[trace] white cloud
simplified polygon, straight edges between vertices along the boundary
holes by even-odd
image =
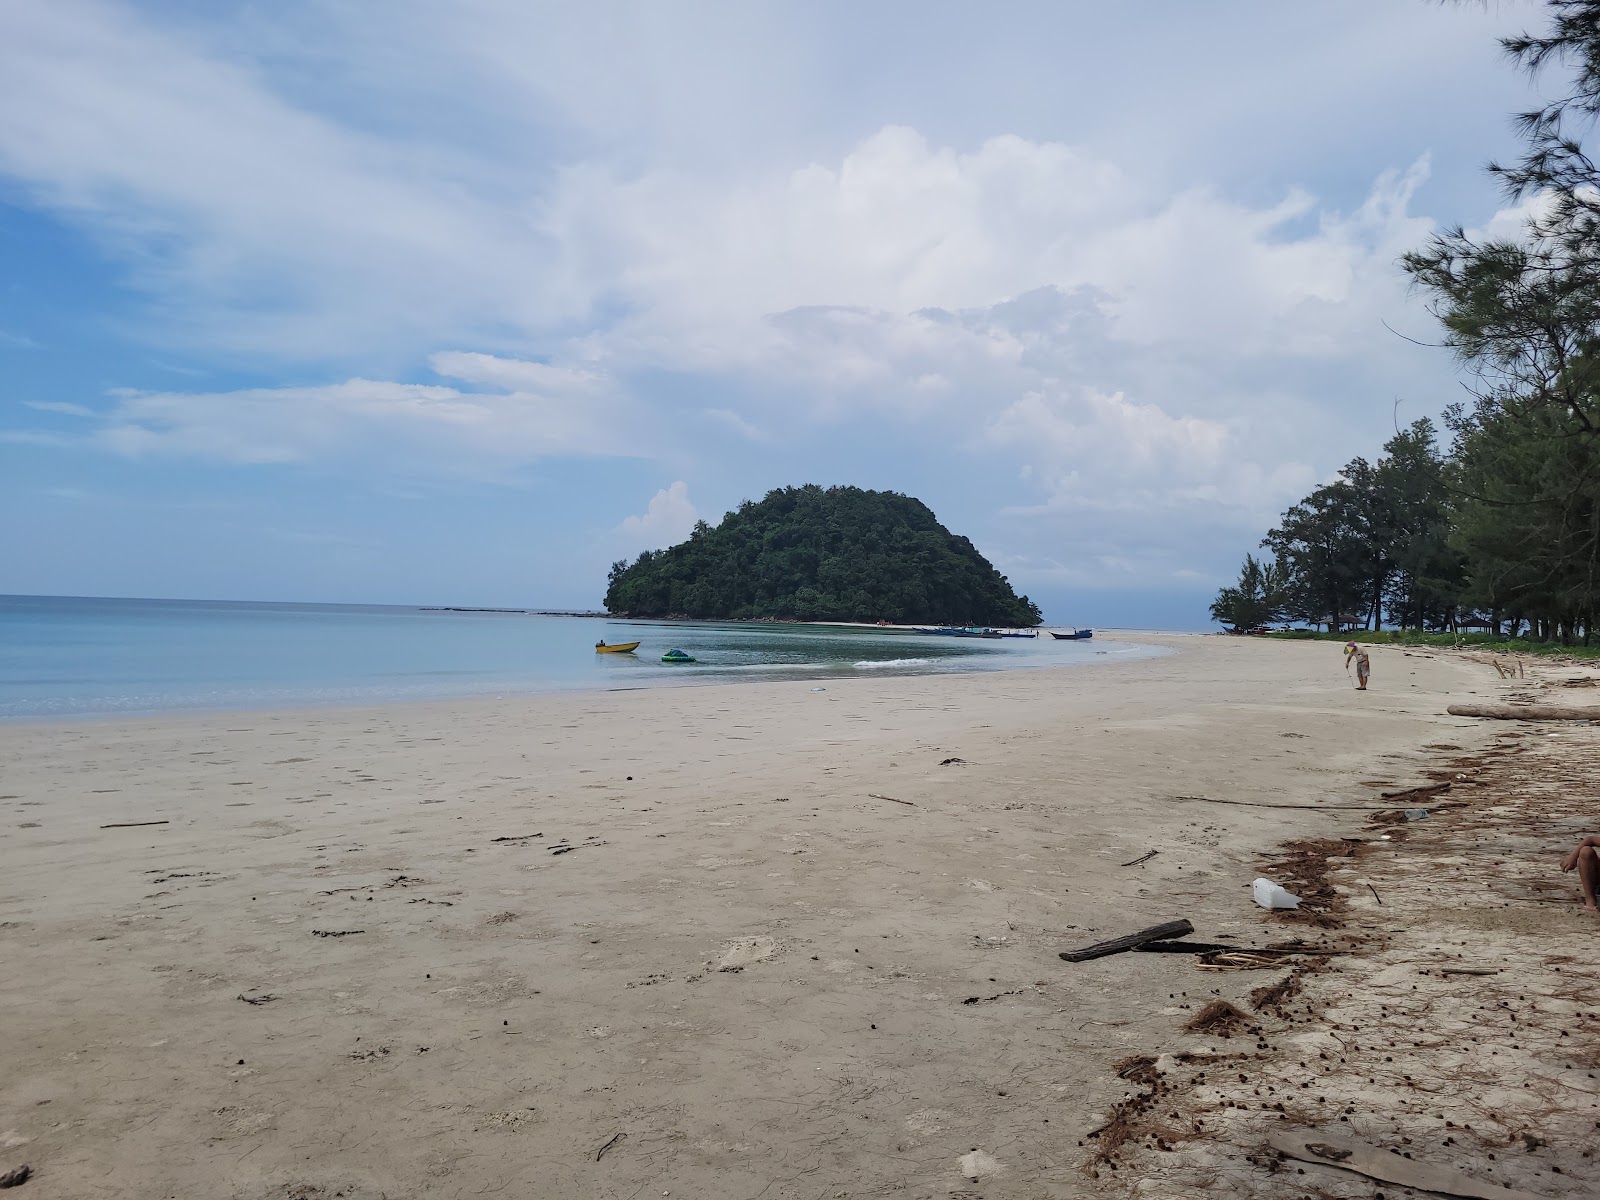
[[[410,147],[365,133],[290,103],[267,87],[258,70],[208,50],[198,38],[155,27],[118,5],[82,0],[52,0],[52,4],[0,6],[0,170],[26,183],[34,200],[87,228],[134,267],[134,278],[159,301],[161,321],[148,337],[277,354],[292,346],[306,358],[335,354],[356,339],[369,346],[419,334],[431,338],[507,320],[525,325],[549,315],[525,280],[542,254],[518,208],[488,201],[496,171],[446,149]]]
[[[23,401],[24,406],[35,410],[79,417],[90,417],[95,415],[93,410],[85,406],[68,402],[36,401]]]
[[[310,385],[117,393],[93,439],[117,453],[256,463],[374,463],[401,474],[505,476],[540,458],[620,452],[673,458],[673,474],[716,469],[712,454],[788,452],[811,469],[869,424],[885,461],[925,458],[952,490],[980,491],[979,472],[1021,487],[993,501],[1016,561],[1047,565],[1062,544],[1109,571],[1165,572],[1225,541],[1230,547],[1351,452],[1373,450],[1396,391],[1433,408],[1448,382],[1449,361],[1392,338],[1383,321],[1430,339],[1430,325],[1393,263],[1434,228],[1414,212],[1437,127],[1392,122],[1402,81],[1421,95],[1494,52],[1481,18],[1351,2],[1336,23],[1279,6],[1243,17],[1165,6],[1160,37],[1134,39],[1149,87],[1113,107],[1103,97],[1128,78],[1129,61],[1094,55],[1065,71],[1051,36],[1112,45],[1110,7],[1044,5],[1011,23],[933,13],[913,31],[863,9],[841,39],[838,10],[750,8],[708,15],[472,0],[452,8],[395,0],[379,23],[358,7],[288,2],[259,24],[227,7],[158,10],[103,0],[0,6],[0,167],[9,195],[89,232],[150,299],[140,334],[212,365],[242,356]],[[1372,178],[1367,196],[1333,201],[1273,157],[1290,144],[1326,181]],[[642,545],[694,507],[669,487],[625,531]],[[1324,164],[1321,134],[1340,137],[1357,109],[1383,149]],[[883,61],[870,29],[918,48]],[[441,381],[394,382],[426,355]],[[11,430],[1,439],[61,446],[60,435]],[[711,443],[699,462],[683,428]]]
[[[701,516],[688,496],[686,482],[679,480],[655,493],[643,514],[626,517],[617,528],[622,543],[632,550],[659,549],[685,540]]]
[[[42,349],[41,343],[30,336],[0,327],[0,347],[21,350]]]
[[[709,408],[704,411],[704,415],[735,431],[748,440],[756,442],[764,442],[770,440],[767,434],[738,413],[726,408]]]
[[[463,474],[502,471],[546,457],[626,455],[637,452],[612,436],[629,406],[604,379],[590,372],[475,354],[436,354],[432,365],[441,376],[495,389],[471,391],[452,386],[398,383],[357,378],[329,385],[246,389],[219,393],[117,392],[115,406],[94,436],[103,447],[127,456],[168,455],[253,464],[369,459],[413,472]]]

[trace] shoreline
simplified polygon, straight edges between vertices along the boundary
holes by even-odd
[[[745,687],[854,680],[864,670],[856,663],[854,671],[820,663],[799,665],[767,664],[715,665],[674,678],[656,677],[621,686],[599,686],[589,681],[522,688],[502,686],[464,693],[328,700],[322,703],[305,702],[186,705],[144,709],[129,708],[47,713],[0,713],[0,728],[15,724],[31,726],[74,725],[83,722],[163,720],[190,717],[261,714],[289,715],[350,711],[376,712],[393,707],[404,709],[418,706],[516,702],[558,697],[581,698],[631,692],[726,686]],[[939,678],[1044,670],[1073,670],[1086,666],[1106,665],[1093,662],[1030,662],[1013,659],[991,665],[964,665],[983,662],[977,655],[952,661],[964,664],[940,669],[881,669],[880,678]],[[1106,631],[1104,641],[1130,646],[1130,652],[1157,658],[1173,648],[1138,642],[1115,631]],[[766,671],[775,678],[742,678],[742,672],[754,676]],[[1165,637],[1206,636],[1179,633],[1159,635]],[[663,626],[673,622],[631,622]]]
[[[345,709],[0,725],[8,778],[0,804],[0,944],[10,965],[0,999],[15,1035],[0,1052],[0,1120],[44,1195],[80,1195],[110,1175],[124,1194],[328,1195],[473,1195],[495,1186],[573,1196],[628,1195],[645,1186],[704,1197],[788,1196],[903,1185],[929,1195],[974,1186],[964,1172],[975,1145],[985,1196],[1092,1195],[1076,1143],[1127,1089],[1111,1064],[1162,1038],[1204,977],[1163,954],[1064,965],[1057,951],[1184,915],[1204,938],[1248,940],[1263,933],[1248,890],[1262,853],[1282,840],[1347,829],[1362,779],[1417,780],[1439,731],[1485,743],[1492,731],[1441,714],[1449,697],[1491,688],[1482,666],[1379,649],[1372,693],[1353,692],[1331,648],[1177,636],[1182,653],[1118,663],[1116,671],[1003,671],[845,680],[818,694],[802,683],[760,683]],[[1309,806],[1299,811],[1189,803],[1192,794]]]

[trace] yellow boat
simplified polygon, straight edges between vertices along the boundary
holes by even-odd
[[[597,653],[633,653],[641,643],[638,641],[609,645],[603,641],[596,643],[595,649]]]

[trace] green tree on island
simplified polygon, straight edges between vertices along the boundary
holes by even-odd
[[[966,538],[950,533],[922,502],[899,493],[807,485],[773,490],[760,502],[745,501],[714,528],[700,521],[686,541],[665,550],[643,552],[635,561],[612,564],[605,608],[621,616],[756,619],[1033,626],[1041,622],[1040,610],[1025,596],[1017,597],[1009,583]]]

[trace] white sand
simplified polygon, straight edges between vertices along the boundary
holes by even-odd
[[[1179,794],[1305,805],[1372,801],[1363,779],[1412,783],[1424,742],[1488,736],[1442,715],[1447,700],[1487,686],[1482,668],[1377,649],[1372,693],[1352,690],[1335,644],[1151,636],[1181,652],[1159,659],[999,674],[738,685],[449,704],[0,726],[0,1167],[32,1164],[26,1197],[588,1197],[1073,1196],[1087,1193],[1077,1141],[1122,1088],[1107,1064],[1171,1031],[1182,991],[1204,996],[1208,980],[1153,954],[1067,965],[1056,951],[1181,915],[1205,938],[1264,936],[1248,894],[1258,851],[1288,835],[1350,830],[1359,818],[1174,800]],[[109,822],[155,820],[165,826],[101,830]],[[1152,847],[1161,853],[1143,867],[1119,867]]]

